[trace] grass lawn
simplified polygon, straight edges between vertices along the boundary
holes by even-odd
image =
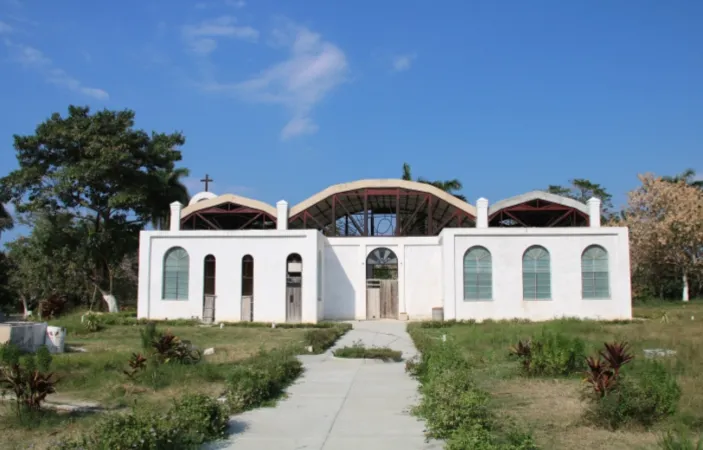
[[[699,351],[703,340],[703,301],[686,304],[677,303],[635,307],[634,317],[646,319],[625,323],[607,323],[591,321],[563,320],[543,323],[491,322],[479,324],[459,324],[444,328],[423,330],[438,337],[443,334],[457,342],[474,369],[472,376],[476,379],[480,386],[490,392],[500,416],[511,418],[527,429],[532,430],[540,448],[560,450],[592,448],[624,449],[654,448],[663,431],[679,425],[698,434],[703,430],[703,352]],[[519,340],[538,335],[543,327],[585,340],[588,354],[594,354],[602,348],[604,342],[627,340],[637,358],[643,358],[643,349],[662,348],[676,350],[676,356],[661,359],[677,377],[682,393],[677,415],[649,430],[630,428],[613,432],[588,425],[582,418],[586,405],[579,399],[583,381],[577,377],[566,379],[542,378],[526,378],[520,375],[518,362],[508,356],[509,347]]]
[[[232,368],[232,364],[256,353],[261,349],[271,349],[292,346],[299,353],[303,353],[305,328],[279,328],[226,326],[222,328],[195,325],[159,326],[160,331],[170,330],[173,334],[203,350],[213,346],[215,355],[205,356],[199,364],[187,366],[172,364],[163,365],[152,375],[145,374],[136,381],[130,380],[122,371],[128,369],[128,359],[133,352],[142,353],[140,334],[141,325],[109,325],[97,332],[85,332],[74,324],[80,319],[73,316],[55,322],[68,325],[67,346],[84,348],[86,352],[74,352],[54,355],[52,369],[60,380],[56,387],[57,393],[49,397],[49,401],[61,403],[82,401],[95,402],[108,409],[116,409],[137,404],[144,408],[162,409],[184,393],[202,393],[217,397],[223,392],[225,381]],[[44,448],[57,437],[87,429],[97,415],[50,414],[37,429],[20,427],[6,415],[0,416],[0,431],[3,435],[1,448],[27,448],[33,443],[36,448]]]

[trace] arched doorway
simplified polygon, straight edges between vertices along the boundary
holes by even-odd
[[[366,260],[366,312],[367,319],[380,319],[384,318],[397,319],[399,313],[398,290],[398,259],[395,253],[388,248],[380,247],[370,252]]]
[[[205,256],[204,263],[204,272],[203,295],[203,321],[206,323],[213,323],[215,318],[216,268],[216,259],[212,254]]]
[[[254,258],[250,255],[245,255],[242,259],[241,288],[241,321],[254,321],[254,299],[253,295],[254,277]]]
[[[302,319],[302,259],[299,254],[293,253],[288,256],[286,263],[286,322],[293,323],[299,323]]]

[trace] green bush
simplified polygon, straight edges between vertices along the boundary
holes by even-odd
[[[426,419],[427,435],[432,438],[443,439],[449,438],[458,428],[478,426],[487,429],[491,429],[492,415],[488,407],[489,395],[485,392],[476,388],[469,377],[469,373],[456,370],[448,370],[440,373],[429,381],[421,389],[422,399],[415,412]]]
[[[604,397],[591,397],[592,406],[588,414],[594,422],[616,429],[627,423],[634,423],[649,427],[655,423],[676,413],[681,392],[676,380],[659,361],[642,361],[631,370],[621,372],[616,388]]]
[[[53,359],[48,347],[43,345],[38,348],[35,354],[36,358],[37,369],[41,372],[49,372],[51,365]]]
[[[536,450],[538,449],[531,434],[519,432],[510,432],[503,436],[491,432],[485,428],[475,424],[474,426],[461,428],[451,435],[446,444],[445,450]]]
[[[659,440],[658,445],[661,450],[703,450],[703,437],[698,438],[697,443],[693,438],[682,432],[674,433],[668,432]]]
[[[322,353],[330,347],[351,328],[351,324],[342,324],[348,326],[339,326],[319,328],[309,330],[305,333],[304,338],[305,344],[312,347],[314,353]]]
[[[387,347],[377,348],[379,347],[369,348],[365,348],[361,342],[355,342],[353,346],[348,346],[335,350],[333,353],[335,357],[347,358],[370,359],[379,359],[385,362],[388,361],[393,361],[397,362],[402,361],[402,352]]]
[[[226,395],[228,404],[233,412],[240,412],[260,406],[282,394],[284,389],[302,373],[302,364],[293,354],[283,350],[267,352],[261,352],[256,356],[235,366],[226,383]]]
[[[525,343],[519,342],[517,346],[513,348],[512,353],[520,359],[523,372],[531,376],[566,376],[583,371],[585,367],[585,344],[583,340],[577,337],[571,338],[561,333],[549,331],[545,328],[537,339]]]
[[[11,366],[19,363],[22,353],[21,349],[17,346],[9,342],[0,345],[0,366]]]
[[[217,401],[201,395],[188,395],[175,403],[173,407],[165,413],[143,412],[134,411],[128,414],[118,414],[110,415],[97,423],[91,433],[74,440],[55,443],[52,447],[61,450],[93,449],[98,450],[170,450],[199,448],[204,442],[211,441],[226,436],[227,422],[227,412]]]

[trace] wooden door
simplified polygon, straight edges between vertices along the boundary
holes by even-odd
[[[380,280],[369,279],[367,280],[366,293],[366,316],[367,320],[379,319],[381,317],[380,294],[381,296]]]
[[[290,284],[286,288],[286,322],[293,323],[300,323],[302,319],[302,286]]]
[[[249,295],[243,295],[241,299],[241,321],[253,321],[253,296]]]
[[[398,297],[398,284],[397,280],[380,280],[380,318],[398,319],[399,312]]]
[[[203,321],[207,323],[212,323],[215,318],[215,301],[216,297],[213,295],[204,295],[203,312]]]

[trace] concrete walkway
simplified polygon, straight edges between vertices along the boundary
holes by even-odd
[[[329,351],[322,355],[307,355],[299,357],[305,366],[305,374],[288,389],[288,398],[282,400],[273,408],[261,408],[232,417],[231,426],[233,435],[226,441],[216,443],[208,448],[247,450],[263,450],[267,449],[286,450],[342,450],[351,449],[358,450],[395,449],[402,450],[441,449],[441,443],[425,443],[423,423],[409,414],[410,407],[418,402],[417,382],[404,373],[405,363],[400,363],[336,358]],[[371,322],[354,322],[353,327],[334,347],[350,346],[356,341],[361,341],[367,346],[389,347],[403,352],[404,360],[418,353],[407,333],[405,323],[394,321],[375,321]]]

